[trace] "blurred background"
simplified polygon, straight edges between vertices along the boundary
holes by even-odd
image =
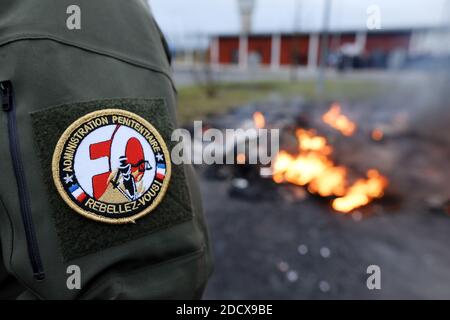
[[[179,107],[178,115],[181,125],[192,131],[193,120],[203,120],[205,128],[280,128],[280,149],[270,166],[248,165],[246,154],[236,154],[236,165],[197,166],[201,189],[215,257],[215,271],[205,294],[208,299],[309,299],[450,298],[450,89],[450,0],[189,0],[149,0],[151,9],[167,40],[172,53],[174,77],[178,88]],[[381,268],[381,290],[369,290],[366,284],[370,264]]]

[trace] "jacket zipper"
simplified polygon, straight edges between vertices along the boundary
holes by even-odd
[[[10,153],[11,153],[14,172],[16,178],[20,205],[20,209],[23,222],[28,250],[28,255],[31,263],[34,279],[40,281],[45,280],[45,274],[44,272],[35,230],[32,218],[31,212],[29,192],[26,181],[20,149],[17,129],[15,103],[12,84],[11,81],[2,81],[0,84],[0,90],[2,98],[2,110],[7,113],[8,133]]]

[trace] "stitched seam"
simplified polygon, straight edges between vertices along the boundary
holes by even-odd
[[[17,42],[25,40],[48,40],[56,42],[78,48],[84,50],[113,58],[129,64],[147,69],[151,71],[157,72],[162,74],[167,77],[171,84],[173,89],[176,91],[175,85],[173,80],[170,74],[164,70],[154,65],[125,56],[118,53],[107,50],[102,49],[92,46],[87,45],[82,43],[71,41],[66,40],[52,35],[44,34],[40,35],[26,34],[21,34],[21,35],[9,38],[7,38],[0,43],[0,47],[6,45],[10,43]]]

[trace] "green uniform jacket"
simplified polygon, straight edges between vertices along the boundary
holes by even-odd
[[[93,220],[79,214],[63,198],[55,185],[52,159],[63,132],[84,115],[104,109],[121,109],[148,121],[156,130],[170,151],[173,144],[170,140],[171,131],[176,127],[176,96],[165,42],[144,1],[133,0],[1,0],[0,15],[0,81],[4,81],[2,100],[3,109],[0,113],[0,298],[45,299],[181,299],[200,298],[212,269],[208,236],[203,216],[198,187],[191,166],[172,166],[170,181],[162,199],[151,212],[131,223],[123,224],[110,224]],[[69,30],[67,20],[72,14],[66,10],[71,5],[77,5],[81,10],[81,29]]]

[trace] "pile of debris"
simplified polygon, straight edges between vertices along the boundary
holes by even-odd
[[[411,192],[409,182],[413,172],[409,172],[407,162],[413,163],[416,159],[410,158],[410,152],[422,152],[422,156],[428,155],[426,150],[433,149],[433,155],[447,154],[448,150],[418,137],[408,122],[409,115],[406,110],[393,111],[392,108],[375,108],[368,102],[364,105],[341,104],[334,102],[323,104],[310,104],[299,98],[288,100],[274,99],[237,108],[226,114],[209,118],[206,126],[220,129],[235,128],[257,128],[280,129],[280,149],[269,166],[246,163],[247,155],[236,153],[236,165],[226,165],[204,166],[202,170],[207,177],[219,179],[228,179],[230,183],[230,195],[247,199],[265,199],[292,198],[301,201],[310,196],[317,199],[322,199],[331,205],[335,212],[348,213],[377,201],[393,207],[398,207],[401,199],[408,198],[426,203],[430,194],[427,185],[436,182],[424,177],[420,187]],[[436,165],[437,157],[423,161],[416,169],[421,173],[428,168],[445,167],[448,163],[447,157]],[[439,191],[448,200],[449,191],[447,186]],[[438,205],[442,209],[449,210],[449,204],[446,200]],[[247,150],[252,146],[248,143]]]

